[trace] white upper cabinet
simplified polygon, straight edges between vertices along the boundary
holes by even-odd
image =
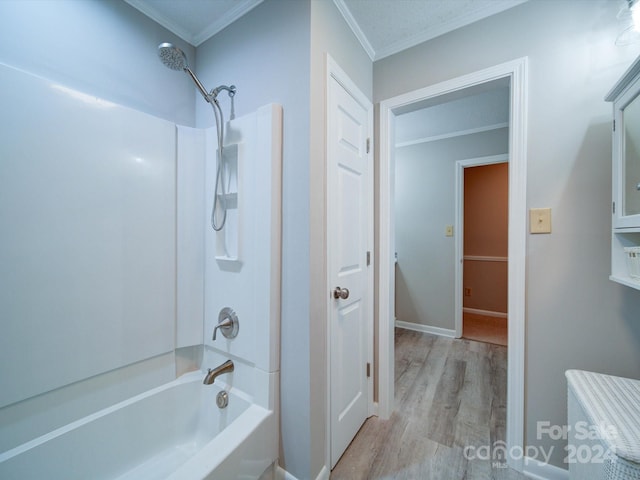
[[[640,56],[606,96],[605,100],[613,103],[613,167],[612,176],[613,182],[612,197],[612,271],[610,279],[640,290]]]

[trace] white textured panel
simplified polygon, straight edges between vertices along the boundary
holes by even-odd
[[[3,330],[0,341],[0,406],[174,349],[175,285],[175,125],[0,65],[0,258],[0,314]]]

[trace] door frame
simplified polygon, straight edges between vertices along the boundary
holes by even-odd
[[[331,315],[333,299],[330,294],[333,288],[330,270],[332,250],[330,230],[335,227],[330,224],[329,206],[331,187],[328,182],[329,178],[330,153],[328,131],[330,108],[329,84],[333,79],[339,84],[361,105],[367,109],[367,127],[370,149],[368,153],[369,165],[367,172],[367,195],[368,199],[367,212],[368,225],[367,234],[367,243],[371,261],[368,267],[366,294],[367,328],[366,336],[367,352],[367,361],[371,366],[371,374],[368,378],[367,385],[367,417],[375,414],[373,373],[374,365],[373,361],[374,353],[374,264],[374,199],[373,124],[373,104],[363,93],[331,56],[327,53],[325,57],[325,147],[326,151],[325,174],[326,181],[325,190],[325,204],[326,264],[325,268],[326,302],[326,344],[327,348],[326,363],[326,378],[327,384],[326,395],[326,444],[325,449],[326,455],[325,464],[330,470],[331,462],[331,441],[332,437],[331,420],[331,401],[332,393],[331,370]]]
[[[509,163],[509,243],[508,341],[507,410],[506,441],[508,451],[522,451],[524,443],[525,306],[526,238],[527,98],[528,57],[518,59],[394,97],[380,102],[380,138],[378,190],[379,204],[377,221],[379,237],[378,314],[378,415],[383,418],[389,418],[393,410],[394,398],[394,310],[395,279],[394,264],[395,240],[394,190],[395,176],[395,116],[410,110],[412,105],[439,96],[491,81],[506,78],[510,79]],[[523,455],[517,458],[508,454],[507,463],[512,468],[522,472],[524,465]]]
[[[454,222],[455,242],[455,246],[454,263],[455,267],[454,277],[455,291],[454,295],[455,309],[455,338],[461,338],[463,331],[463,271],[464,249],[464,170],[469,167],[483,166],[504,163],[509,163],[509,154],[501,154],[456,161],[455,192],[455,218]]]

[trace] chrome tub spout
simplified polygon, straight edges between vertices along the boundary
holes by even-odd
[[[225,373],[229,373],[234,371],[234,364],[232,360],[228,360],[214,369],[208,369],[208,372],[203,381],[203,383],[208,385],[213,384],[216,378],[220,375]]]

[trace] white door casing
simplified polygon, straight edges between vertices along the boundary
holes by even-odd
[[[331,59],[327,57],[327,225],[328,298],[329,418],[330,465],[332,469],[369,415],[372,398],[372,378],[370,372],[373,344],[373,267],[371,263],[373,251],[373,168],[371,147],[371,136],[373,125],[373,106]]]
[[[455,291],[455,338],[461,338],[463,331],[463,269],[464,247],[464,168],[488,165],[505,162],[508,163],[508,154],[475,158],[456,161],[455,190],[455,215],[454,232],[456,232],[455,239],[454,277]]]
[[[525,314],[526,221],[527,109],[527,57],[515,60],[394,97],[380,102],[379,190],[378,231],[379,235],[378,315],[378,364],[376,372],[379,385],[377,411],[380,418],[389,418],[393,410],[394,398],[394,262],[395,242],[394,235],[395,221],[393,212],[395,159],[394,154],[395,116],[406,111],[413,105],[438,96],[508,76],[511,85],[509,135],[509,232],[508,275],[509,279],[508,308],[508,342],[507,409],[506,441],[508,450],[523,448],[524,440]],[[508,465],[519,472],[524,470],[524,456],[508,456]]]

